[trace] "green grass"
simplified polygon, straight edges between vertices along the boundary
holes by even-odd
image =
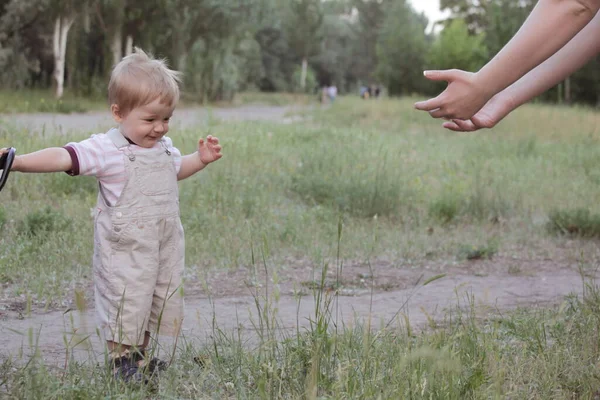
[[[475,301],[469,297],[456,299],[461,303],[444,321],[432,322],[426,331],[416,330],[404,318],[391,326],[374,331],[368,322],[338,329],[333,328],[336,296],[314,290],[315,314],[309,327],[292,336],[277,337],[277,319],[272,317],[277,305],[276,294],[269,298],[257,296],[255,305],[261,316],[254,339],[243,333],[229,333],[214,325],[210,341],[204,346],[184,340],[167,372],[148,386],[129,385],[112,379],[103,359],[92,358],[86,362],[78,362],[68,358],[64,370],[45,366],[40,354],[25,356],[23,362],[6,360],[0,364],[0,387],[7,398],[84,399],[120,398],[127,399],[165,398],[191,399],[202,398],[279,399],[363,399],[370,398],[393,399],[488,399],[492,398],[547,399],[595,398],[600,390],[600,375],[598,370],[600,319],[600,290],[594,283],[586,282],[583,298],[570,297],[556,310],[518,310],[509,314],[480,320],[475,317]]]
[[[187,268],[197,277],[205,267],[236,268],[250,263],[250,241],[262,238],[268,242],[275,260],[298,256],[319,263],[332,257],[338,220],[343,217],[345,233],[342,252],[347,259],[379,259],[417,267],[423,260],[455,258],[459,246],[484,247],[494,239],[498,253],[517,247],[543,252],[548,243],[564,243],[563,232],[550,236],[547,227],[554,215],[574,209],[590,210],[576,223],[593,225],[600,208],[600,183],[590,178],[600,157],[596,126],[598,118],[590,111],[560,110],[565,118],[555,121],[547,116],[557,111],[549,107],[533,106],[525,108],[495,130],[470,134],[447,133],[434,121],[412,110],[411,100],[366,102],[342,98],[334,107],[317,111],[305,123],[290,125],[271,123],[215,123],[195,131],[171,132],[175,143],[186,153],[193,151],[199,135],[213,134],[222,138],[225,159],[180,184],[182,217],[187,237]],[[0,249],[0,271],[14,285],[0,289],[4,296],[31,292],[43,304],[64,295],[64,287],[89,282],[92,245],[92,209],[97,198],[94,178],[72,178],[65,174],[31,175],[14,173],[1,195],[0,216],[4,232]],[[35,137],[26,132],[8,129],[1,142],[17,147],[21,153],[85,138],[91,133]],[[45,207],[69,222],[68,229],[57,227],[47,235],[26,235],[22,229]],[[535,115],[540,115],[537,137],[525,129],[520,135],[515,129],[526,124]],[[572,121],[568,132],[556,131],[564,119]],[[45,282],[43,271],[53,271],[54,283]]]
[[[235,95],[232,105],[239,106],[239,105],[256,104],[275,106],[300,105],[306,105],[317,102],[318,98],[316,94],[313,96],[301,93],[275,93],[253,92],[243,92]]]
[[[77,113],[89,111],[97,111],[108,110],[106,97],[100,96],[93,98],[75,95],[67,89],[61,100],[56,100],[53,90],[22,90],[20,91],[0,91],[0,114],[41,112],[48,113]],[[271,106],[308,105],[316,102],[316,96],[292,93],[278,93],[244,92],[236,95],[231,102],[215,102],[210,105],[227,107],[249,105],[264,105]],[[180,107],[189,107],[200,106],[192,99],[183,92]]]
[[[206,268],[253,268],[252,243],[264,243],[269,249],[270,265],[282,265],[294,256],[321,266],[337,259],[338,252],[347,260],[391,261],[400,268],[467,259],[493,259],[499,255],[536,257],[575,238],[583,243],[590,230],[549,230],[552,221],[562,221],[574,210],[585,210],[569,220],[594,231],[600,207],[600,151],[598,130],[600,115],[587,109],[524,106],[494,130],[462,135],[441,130],[438,122],[412,109],[413,99],[367,101],[342,97],[333,106],[305,113],[305,122],[288,126],[272,123],[217,123],[191,131],[172,132],[171,137],[184,153],[193,152],[198,136],[210,133],[219,137],[224,146],[224,159],[181,185],[181,211],[186,234],[187,284],[198,286]],[[333,332],[327,318],[326,298],[322,300],[321,321],[304,333],[280,341],[266,335],[258,347],[247,348],[230,332],[219,332],[207,348],[183,346],[174,366],[161,381],[160,396],[167,398],[418,398],[591,398],[600,385],[597,367],[600,299],[593,287],[582,301],[571,297],[560,310],[518,313],[478,322],[470,312],[418,335],[403,324],[373,333],[369,326],[358,326]],[[92,213],[96,197],[95,180],[64,175],[14,175],[0,195],[0,279],[0,298],[31,301],[33,307],[54,307],[71,296],[75,288],[88,287],[91,279]],[[0,368],[0,389],[14,398],[105,398],[108,394],[125,398],[148,398],[143,390],[119,387],[95,364],[70,364],[66,371],[55,371],[36,359],[27,366],[7,361]],[[0,143],[14,145],[22,153],[86,138],[91,132],[58,136],[33,137],[27,132],[7,129]],[[203,367],[190,361],[197,353],[208,354],[210,362]],[[345,234],[338,246],[340,220]]]
[[[83,112],[97,110],[108,110],[106,98],[90,98],[77,96],[67,90],[60,100],[56,100],[54,92],[49,90],[22,90],[20,91],[0,91],[0,113],[32,113],[36,112],[57,113],[70,113]]]

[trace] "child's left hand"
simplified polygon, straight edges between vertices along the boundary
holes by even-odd
[[[221,158],[222,156],[221,151],[222,147],[219,144],[219,139],[208,134],[206,140],[201,138],[199,141],[198,150],[200,160],[203,164],[207,165]]]

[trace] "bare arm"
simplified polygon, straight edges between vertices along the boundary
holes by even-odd
[[[13,171],[35,173],[59,172],[70,171],[72,168],[72,162],[68,151],[63,148],[54,147],[41,150],[36,152],[23,155],[19,155],[15,157],[11,170]]]
[[[494,126],[513,110],[557,84],[581,67],[594,56],[600,52],[600,13],[597,13],[590,23],[560,50],[547,60],[510,86],[496,95],[479,111],[469,120],[464,121],[456,119],[442,124],[446,128],[457,131],[473,131],[483,128],[490,128]]]
[[[435,118],[469,119],[478,111],[496,94],[515,82],[532,69],[546,60],[554,53],[560,49],[591,21],[600,8],[600,0],[540,0],[519,31],[500,52],[476,74],[458,70],[440,71],[429,71],[425,74],[429,79],[448,81],[448,88],[435,98],[414,104],[417,109],[428,111]]]
[[[221,150],[221,145],[219,145],[219,139],[209,134],[206,139],[200,138],[198,145],[198,151],[182,157],[182,163],[179,172],[177,176],[178,180],[183,180],[193,175],[203,169],[209,164],[218,160],[222,157]]]
[[[600,51],[600,13],[597,13],[591,21],[570,41],[554,55],[505,90],[505,95],[509,97],[513,102],[512,109],[516,108],[549,89],[563,80],[581,67]]]
[[[196,152],[182,157],[182,161],[180,169],[177,176],[178,180],[182,180],[187,178],[191,176],[205,168],[206,166],[200,159],[198,152]]]
[[[588,24],[596,14],[600,6],[600,0],[540,0],[534,8],[532,12],[520,29],[502,50],[487,64],[477,73],[477,79],[493,94],[500,92],[560,49]]]

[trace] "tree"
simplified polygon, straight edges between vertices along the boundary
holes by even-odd
[[[484,41],[485,34],[478,34],[470,35],[466,23],[460,19],[454,19],[450,24],[446,26],[434,42],[430,50],[428,58],[428,68],[433,69],[448,69],[455,68],[470,71],[477,71],[480,67],[484,65],[488,58],[487,51]]]
[[[323,18],[324,18],[321,0],[290,0],[289,9],[289,15],[287,21],[287,35],[290,46],[296,53],[300,57],[302,70],[300,81],[300,87],[305,90],[306,84],[306,78],[308,67],[308,60],[310,57],[320,53],[323,38],[322,33]]]
[[[377,48],[380,32],[384,23],[386,15],[385,10],[390,8],[395,0],[352,0],[352,6],[356,11],[358,19],[356,24],[352,25],[355,31],[355,39],[352,58],[352,73],[360,79],[369,81],[373,79],[375,71],[379,62]],[[394,24],[390,20],[388,24]]]
[[[428,47],[425,31],[428,21],[423,15],[417,14],[411,6],[404,0],[397,0],[385,7],[386,16],[378,38],[376,50],[379,62],[376,72],[377,77],[385,84],[391,95],[398,95],[421,91],[424,87],[424,80],[422,76],[422,72]]]
[[[65,67],[66,59],[66,50],[68,34],[79,13],[82,3],[75,0],[53,0],[50,7],[55,10],[53,38],[53,51],[55,67],[54,68],[54,78],[56,82],[56,98],[61,98],[64,90]]]
[[[356,82],[357,77],[352,74],[353,54],[357,38],[355,29],[353,29],[353,22],[347,19],[345,14],[330,14],[325,16],[323,26],[323,50],[318,56],[314,57],[313,67],[317,75],[318,80],[322,83],[329,84],[335,82],[336,86],[344,91],[350,89],[350,85]]]
[[[38,80],[42,82],[43,68],[47,61],[52,64],[52,49],[48,50],[43,38],[44,32],[50,28],[46,18],[48,6],[48,0],[0,0],[0,86],[5,87],[19,89],[37,84]],[[49,66],[50,74],[52,73],[52,65]]]

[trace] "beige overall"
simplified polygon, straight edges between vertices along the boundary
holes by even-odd
[[[177,178],[173,157],[166,147],[145,152],[133,152],[129,142],[115,129],[108,133],[115,146],[124,154],[126,181],[122,194],[114,206],[108,206],[100,187],[95,222],[95,240],[93,264],[96,309],[99,325],[107,340],[128,345],[142,345],[146,331],[173,336],[178,335],[183,319],[183,290],[181,283],[184,261],[184,231],[180,220]]]

